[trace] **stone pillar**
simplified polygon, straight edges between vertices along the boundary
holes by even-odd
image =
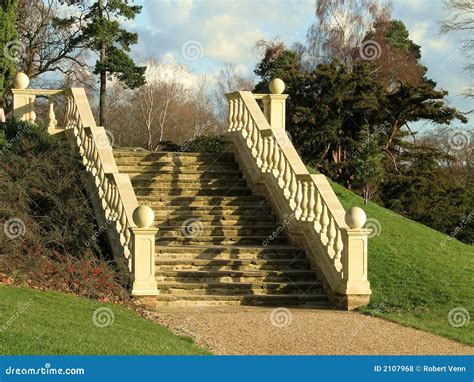
[[[155,276],[155,239],[158,229],[152,226],[154,222],[154,212],[149,206],[138,206],[133,213],[133,219],[137,227],[132,227],[133,241],[132,251],[134,280],[132,292],[133,296],[151,296],[158,295],[159,293]]]
[[[271,81],[269,85],[270,94],[263,97],[262,100],[264,107],[264,113],[267,120],[272,128],[277,129],[285,129],[286,107],[286,100],[289,96],[282,94],[285,88],[284,82],[280,79],[276,78]]]
[[[367,277],[368,247],[368,236],[371,230],[362,228],[366,221],[366,217],[365,212],[360,208],[354,207],[347,211],[345,218],[346,222],[350,228],[343,231],[344,251],[342,259],[343,279],[345,283],[345,293],[347,297],[347,304],[349,309],[358,306],[368,304],[371,293],[370,284]]]
[[[29,79],[27,75],[19,72],[15,75],[14,82],[12,91],[13,97],[13,117],[19,120],[24,121],[30,121],[34,122],[36,116],[34,110],[34,106],[35,96],[28,93],[26,90],[29,84]]]

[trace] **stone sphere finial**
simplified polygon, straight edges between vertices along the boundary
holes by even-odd
[[[274,78],[269,84],[269,89],[272,94],[282,94],[285,89],[285,84],[281,79],[277,78]]]
[[[29,84],[30,80],[28,76],[25,73],[21,72],[17,72],[14,78],[14,84],[13,82],[14,88],[14,89],[18,89],[22,90],[27,88]]]
[[[153,211],[150,207],[143,205],[141,205],[136,208],[133,212],[133,220],[136,225],[140,228],[147,228],[153,225],[155,217],[155,215]]]
[[[347,211],[345,215],[345,220],[349,227],[353,229],[358,229],[363,227],[366,221],[366,215],[363,209],[362,209],[358,207],[353,207]]]

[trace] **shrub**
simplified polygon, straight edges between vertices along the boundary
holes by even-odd
[[[187,152],[217,153],[225,152],[225,143],[222,135],[213,135],[206,135],[198,136],[186,142],[181,146],[180,151]]]
[[[44,127],[28,123],[14,121],[0,125],[4,138],[0,143],[0,160],[2,168],[0,175],[0,221],[3,232],[0,233],[0,273],[3,279],[15,283],[26,283],[33,287],[57,289],[104,300],[128,300],[128,294],[125,288],[130,281],[124,263],[116,261],[110,256],[102,239],[92,240],[100,230],[96,226],[94,213],[89,203],[85,187],[85,171],[79,157],[72,152],[67,142],[61,138],[49,136]]]

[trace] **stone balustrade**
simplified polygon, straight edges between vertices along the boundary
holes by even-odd
[[[39,96],[49,97],[49,109],[47,121],[48,131],[51,135],[64,132],[74,147],[78,150],[89,176],[88,189],[99,225],[106,229],[114,256],[125,256],[129,267],[135,278],[132,294],[139,296],[148,296],[158,294],[155,272],[155,236],[158,230],[152,226],[153,219],[147,206],[138,206],[137,199],[128,175],[119,173],[105,129],[96,125],[84,88],[72,88],[61,90],[28,89],[29,79],[25,74],[18,73],[15,79],[13,92],[13,114],[16,119],[32,122],[36,122],[35,99]],[[66,103],[65,117],[63,126],[58,126],[54,109],[55,99],[60,96],[65,97]]]
[[[234,144],[237,156],[255,187],[263,186],[275,209],[282,219],[290,214],[295,217],[296,223],[290,228],[299,244],[309,252],[315,267],[322,272],[331,296],[336,304],[349,309],[368,303],[371,292],[370,285],[367,279],[367,242],[370,231],[362,228],[365,223],[365,212],[359,208],[353,208],[346,213],[325,176],[318,174],[310,174],[298,154],[285,130],[285,102],[287,96],[282,94],[284,90],[284,82],[276,78],[270,84],[271,94],[265,95],[261,94],[255,95],[248,91],[240,91],[226,94],[229,104],[228,123],[228,131]],[[256,100],[261,100],[264,105],[262,110]]]

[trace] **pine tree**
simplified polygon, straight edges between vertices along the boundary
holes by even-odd
[[[17,4],[17,0],[2,0],[0,3],[0,100],[12,83],[15,72],[15,63],[13,55],[16,48],[16,35],[17,37],[15,26],[15,11]]]
[[[76,42],[77,45],[84,45],[98,54],[99,58],[96,63],[94,73],[99,75],[100,81],[100,111],[99,122],[101,126],[105,126],[106,90],[108,78],[114,77],[126,86],[132,89],[140,86],[145,83],[144,73],[146,68],[137,66],[129,55],[130,47],[138,42],[138,34],[126,31],[121,25],[119,19],[132,20],[141,12],[141,6],[130,5],[128,0],[97,0],[91,5],[83,0],[64,0],[68,4],[76,6],[87,14],[87,22]],[[73,17],[59,22],[68,23],[74,22]]]

